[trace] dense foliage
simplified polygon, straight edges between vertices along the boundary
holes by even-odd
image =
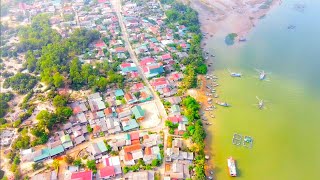
[[[199,112],[200,108],[200,104],[192,97],[191,96],[187,96],[187,97],[183,99],[182,104],[184,108],[184,114],[188,119],[189,122],[186,133],[185,132],[184,137],[191,137],[191,138],[194,143],[192,150],[197,153],[195,160],[195,166],[196,178],[199,179],[204,179],[205,177],[204,167],[205,163],[204,146],[205,148],[204,140],[206,136],[206,134],[201,121],[200,118]]]
[[[8,78],[4,81],[3,87],[5,88],[9,88],[10,87],[14,90],[21,94],[23,94],[32,90],[35,85],[36,85],[37,81],[36,77],[33,76],[29,74],[19,73],[18,73],[12,77]]]
[[[0,118],[5,116],[9,107],[8,102],[13,98],[13,94],[9,93],[0,93]]]
[[[166,0],[162,3],[170,4],[173,7],[165,12],[167,17],[166,22],[169,28],[173,29],[173,30],[177,31],[175,24],[183,25],[187,27],[188,31],[196,33],[192,37],[190,44],[189,56],[181,61],[181,63],[187,66],[184,72],[185,77],[183,80],[181,88],[184,89],[194,88],[197,87],[197,74],[207,74],[207,67],[204,63],[203,53],[200,45],[202,36],[201,37],[200,27],[197,15],[197,12],[188,6],[181,3]]]

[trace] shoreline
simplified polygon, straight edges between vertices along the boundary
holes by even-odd
[[[273,0],[268,9],[261,9],[253,14],[246,12],[240,15],[232,11],[228,16],[222,12],[214,13],[209,5],[204,3],[208,0],[189,0],[190,6],[191,7],[198,12],[198,16],[200,24],[201,33],[206,36],[202,37],[201,46],[203,52],[209,52],[207,45],[214,36],[220,36],[227,35],[230,33],[235,33],[238,35],[235,39],[235,45],[239,45],[239,39],[246,37],[259,21],[262,17],[266,16],[269,11],[273,9],[276,5],[281,4],[281,0]],[[205,108],[209,105],[207,99],[209,98],[206,94],[206,88],[208,81],[204,75],[199,75],[197,79],[201,79],[201,86],[197,89],[193,90],[189,90],[188,94],[194,97],[197,101],[201,103],[201,113],[206,120],[205,122],[213,123],[216,122],[215,118],[210,117],[213,113],[215,117],[215,112],[209,111],[205,111]],[[215,171],[217,167],[215,163],[215,149],[211,149],[215,133],[209,131],[209,126],[205,125],[203,126],[206,131],[207,136],[205,140],[205,144],[209,144],[205,148],[204,153],[210,157],[205,167],[206,174],[216,179]],[[208,68],[207,75],[214,75],[214,67],[215,65],[213,61],[215,61],[217,57],[211,57],[212,53],[209,53],[208,58],[206,61],[206,64]],[[252,3],[260,3],[265,2],[265,0],[252,0]],[[214,174],[209,173],[213,170]]]

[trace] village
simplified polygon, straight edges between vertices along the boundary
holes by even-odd
[[[9,179],[17,179],[16,172],[10,172],[10,159],[2,157],[9,156],[19,160],[18,164],[20,177],[27,177],[31,179],[69,179],[73,180],[80,179],[84,180],[101,179],[137,179],[141,180],[162,179],[193,179],[196,173],[195,160],[199,148],[191,137],[199,124],[190,125],[192,120],[187,115],[189,99],[180,88],[182,81],[185,77],[186,64],[180,62],[190,56],[189,52],[194,33],[189,31],[188,27],[177,23],[169,27],[166,23],[166,11],[172,8],[170,4],[163,4],[157,1],[131,0],[79,0],[63,2],[59,0],[39,1],[31,3],[19,3],[16,8],[10,9],[7,21],[17,23],[17,14],[22,14],[23,20],[19,22],[22,26],[30,24],[32,17],[42,13],[50,13],[50,26],[64,38],[69,38],[73,32],[80,28],[98,31],[101,37],[93,41],[84,52],[77,56],[81,64],[109,63],[116,66],[116,74],[124,78],[122,85],[109,84],[98,91],[84,90],[76,91],[67,86],[57,88],[57,97],[68,97],[65,108],[71,109],[72,113],[64,123],[54,124],[47,142],[26,148],[20,148],[13,156],[13,144],[23,136],[19,135],[26,129],[35,127],[40,123],[39,114],[46,112],[51,113],[55,112],[58,108],[53,106],[51,102],[41,101],[39,97],[48,96],[48,91],[44,82],[35,87],[27,102],[35,104],[28,117],[19,123],[16,128],[10,127],[1,130],[1,168],[5,171],[5,176]],[[19,72],[29,74],[29,70],[23,68],[25,54],[16,52],[15,43],[20,42],[16,33],[12,36],[5,39],[6,45],[11,52],[15,52],[16,56],[4,58],[6,62],[3,65],[9,77]],[[26,110],[17,106],[25,96],[18,93],[9,104],[15,109],[4,117],[13,124]],[[14,91],[14,88],[2,88],[0,93]],[[1,83],[7,78],[2,75]]]

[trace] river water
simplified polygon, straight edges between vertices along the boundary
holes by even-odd
[[[265,18],[260,20],[252,31],[247,36],[247,42],[228,47],[223,40],[229,32],[221,32],[213,38],[206,47],[217,56],[214,60],[215,72],[219,76],[218,82],[221,86],[216,88],[221,100],[229,103],[233,106],[229,108],[218,107],[214,112],[217,118],[212,121],[214,125],[210,126],[208,137],[211,143],[216,176],[218,180],[230,179],[227,168],[227,158],[231,156],[236,159],[239,176],[237,179],[252,180],[308,180],[319,179],[318,171],[320,170],[320,59],[320,1],[316,0],[297,1],[293,0],[287,0],[269,12]],[[234,133],[251,136],[254,140],[253,148],[239,147],[232,144],[232,137]],[[260,81],[254,68],[263,69],[268,73],[266,81]],[[256,96],[267,101],[265,110],[260,110],[254,105],[257,101]],[[230,78],[227,68],[233,71],[243,73],[243,78]],[[303,12],[298,11],[293,8],[296,3],[302,3],[306,6]],[[296,29],[288,29],[288,25],[295,25]]]

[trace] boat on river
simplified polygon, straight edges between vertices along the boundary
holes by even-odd
[[[227,161],[228,165],[229,173],[230,176],[235,177],[237,176],[236,168],[236,164],[235,160],[231,157],[229,157]]]
[[[229,107],[231,105],[225,102],[216,101],[216,105],[217,104],[224,107]]]

